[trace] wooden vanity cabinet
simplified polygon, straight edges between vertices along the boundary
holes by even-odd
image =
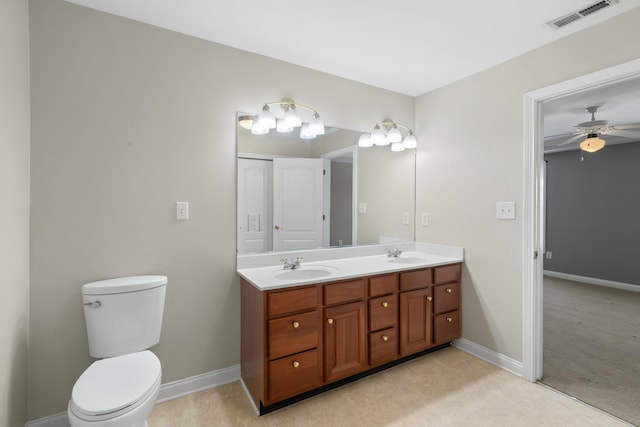
[[[400,274],[400,288],[405,291],[400,293],[400,356],[403,357],[431,347],[433,343],[433,320],[432,269],[428,268]]]
[[[461,264],[455,264],[440,267],[435,269],[434,275],[434,344],[436,345],[448,342],[461,336],[461,285],[460,281],[461,271]]]
[[[366,355],[365,334],[365,279],[324,285],[324,302],[325,306],[323,319],[324,339],[324,381],[330,382],[356,374],[368,368]]]
[[[432,348],[460,337],[461,317],[460,282],[460,264],[453,264],[328,283],[261,291],[242,278],[241,286],[241,373],[244,385],[262,414],[265,407],[277,407],[299,395]]]

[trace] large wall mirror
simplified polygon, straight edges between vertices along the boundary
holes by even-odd
[[[415,240],[415,150],[392,152],[388,147],[357,148],[360,132],[351,130],[327,127],[325,133],[313,139],[301,139],[298,132],[283,133],[272,132],[262,135],[254,135],[237,121],[237,249],[239,254],[376,244],[385,242]],[[247,114],[238,113],[238,120]]]

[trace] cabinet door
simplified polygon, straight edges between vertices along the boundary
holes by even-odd
[[[365,350],[366,333],[365,328],[365,304],[363,300],[357,302],[326,308],[324,314],[324,367],[325,381],[329,382],[355,374],[364,370],[367,366]]]
[[[432,297],[431,288],[425,288],[414,291],[406,292],[400,294],[400,355],[404,356],[412,354],[425,349],[431,346],[433,342],[432,331]]]

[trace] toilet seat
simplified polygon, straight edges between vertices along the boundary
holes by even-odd
[[[157,357],[150,350],[99,360],[95,362],[87,368],[76,382],[73,388],[69,407],[77,417],[87,421],[99,421],[114,418],[131,411],[142,404],[159,389],[161,378],[161,365]]]

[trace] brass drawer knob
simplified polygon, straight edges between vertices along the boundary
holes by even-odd
[[[453,290],[450,288],[446,288],[446,292],[448,293],[452,293]]]
[[[384,301],[382,303],[382,307],[386,308],[387,306],[388,308],[388,302]]]
[[[296,321],[292,322],[292,325],[294,329],[296,329],[300,327],[300,323]]]
[[[332,323],[333,325],[334,319],[330,318],[329,318],[327,319],[327,323],[331,325]]]
[[[428,296],[426,297],[427,301],[432,301],[433,297],[432,299],[432,296]]]
[[[293,361],[292,365],[294,368],[298,368],[300,365],[301,364],[297,361]]]
[[[388,336],[384,335],[381,336],[383,337],[381,337],[383,341],[386,341],[384,342],[388,341]]]
[[[447,322],[451,323],[453,319],[450,317],[446,317]]]

